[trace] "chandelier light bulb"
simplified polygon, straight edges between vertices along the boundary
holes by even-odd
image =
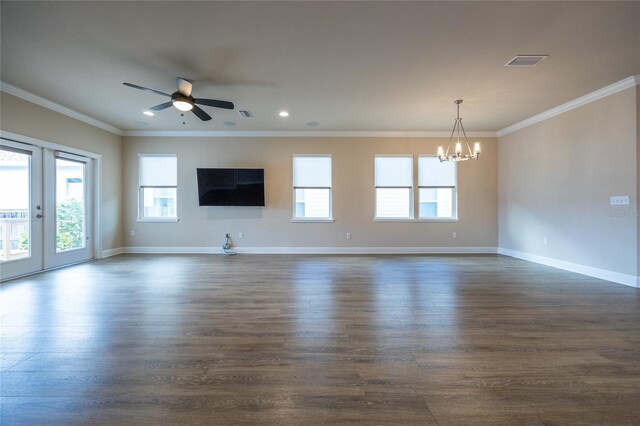
[[[455,146],[455,153],[457,154],[461,154],[462,152],[462,144],[459,142],[457,142]]]
[[[475,142],[474,147],[474,154],[478,154],[482,151],[481,150],[480,142]]]
[[[442,146],[439,146],[437,150],[437,153],[438,157],[444,157],[444,150]]]

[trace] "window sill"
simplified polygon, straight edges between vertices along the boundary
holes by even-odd
[[[135,222],[152,223],[174,223],[179,222],[179,218],[139,218],[135,220],[137,221]]]
[[[307,219],[299,218],[290,219],[292,223],[332,223],[335,221],[331,218],[329,219],[311,218]]]
[[[412,223],[429,222],[433,222],[454,223],[459,222],[459,219],[448,218],[436,219],[417,218],[415,219],[405,219],[383,218],[374,218],[373,221],[383,223],[387,222],[388,223]]]

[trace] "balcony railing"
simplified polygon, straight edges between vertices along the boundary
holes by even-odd
[[[0,217],[0,261],[6,261],[29,257],[29,222],[28,218],[5,218]]]

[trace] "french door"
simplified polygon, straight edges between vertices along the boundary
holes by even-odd
[[[92,192],[93,163],[89,158],[2,139],[0,146],[0,233],[2,240],[0,251],[0,280],[93,259]]]
[[[93,245],[91,240],[92,230],[91,222],[92,214],[91,202],[92,174],[91,159],[57,151],[45,150],[44,161],[44,205],[45,209],[44,222],[44,269],[48,269],[87,260],[93,258]]]

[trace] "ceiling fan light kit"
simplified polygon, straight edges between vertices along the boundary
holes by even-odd
[[[172,101],[159,104],[148,109],[151,111],[160,111],[172,106],[182,112],[192,111],[195,115],[203,121],[211,120],[211,116],[196,105],[204,105],[219,108],[232,110],[235,108],[233,102],[202,98],[194,98],[191,96],[192,88],[192,83],[185,79],[181,78],[177,78],[177,91],[171,94],[165,93],[160,91],[129,83],[123,83],[123,85],[140,90],[147,91],[163,96],[170,97]]]
[[[192,110],[194,106],[192,98],[183,95],[179,93],[174,93],[172,96],[172,103],[175,108],[179,110],[184,112]]]
[[[448,161],[457,161],[475,160],[479,158],[481,151],[481,147],[479,142],[475,142],[473,150],[472,149],[463,126],[459,111],[460,105],[463,101],[462,99],[454,100],[454,103],[457,107],[457,115],[446,151],[442,145],[437,148],[437,156],[441,162]],[[461,142],[461,131],[466,150],[463,149],[463,142]],[[452,144],[453,144],[455,149],[451,150]],[[456,140],[454,145],[454,135]]]

